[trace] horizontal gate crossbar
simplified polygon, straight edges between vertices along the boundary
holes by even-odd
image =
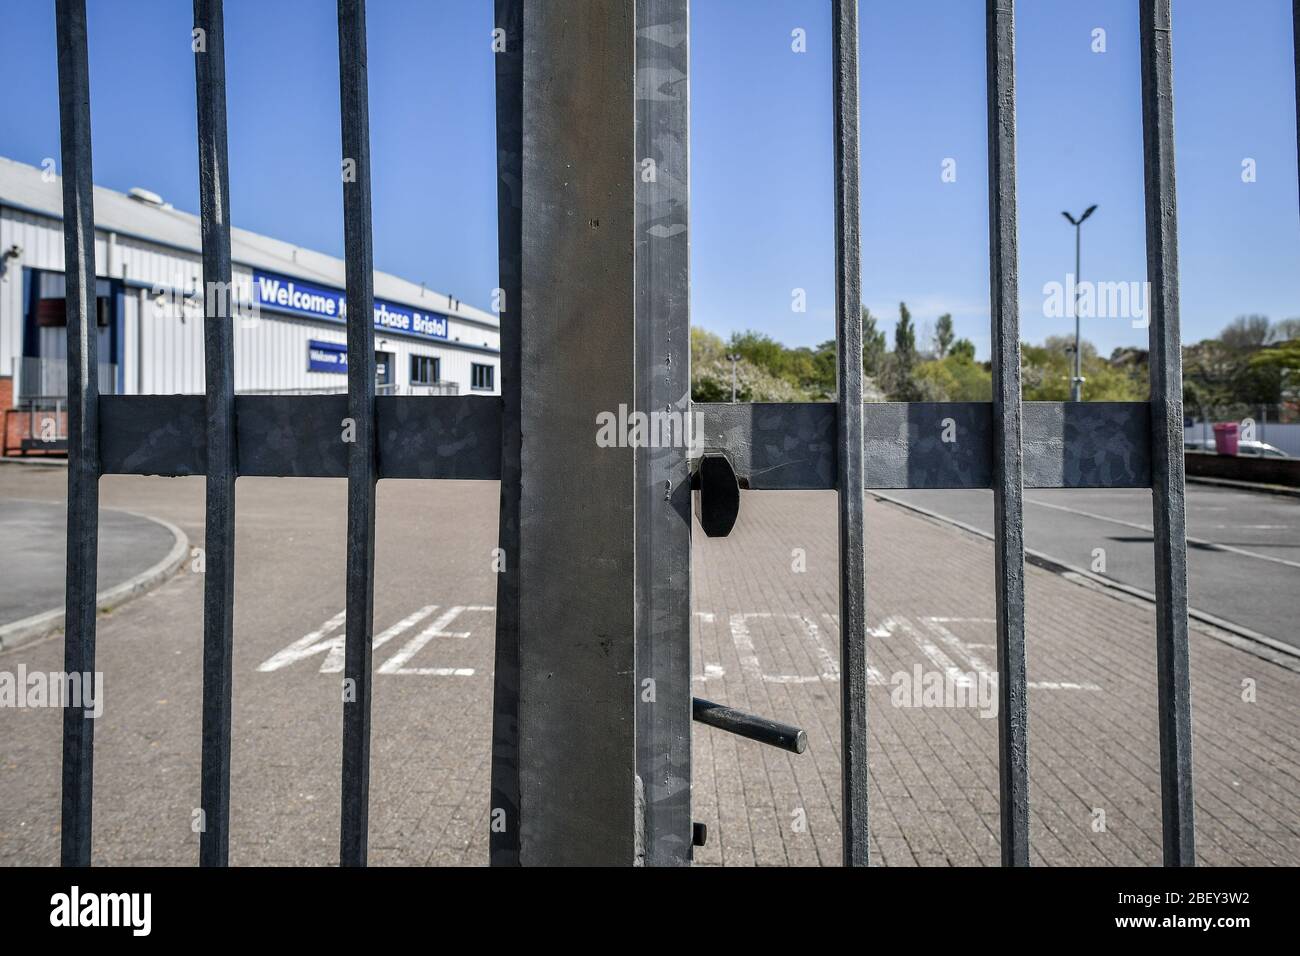
[[[499,479],[500,472],[501,399],[485,396],[376,396],[375,405],[380,478]],[[349,416],[347,394],[306,396],[238,395],[235,400],[238,472],[241,476],[290,477],[346,477],[346,444],[343,440],[343,420]],[[203,395],[134,396],[114,395],[100,398],[102,473],[177,476],[198,475],[206,472]]]
[[[867,489],[955,489],[992,487],[992,412],[989,403],[867,403],[864,408]],[[1027,488],[1150,488],[1150,410],[1146,402],[1104,403],[1024,403],[1024,483]],[[704,450],[726,452],[744,488],[755,490],[832,490],[836,484],[836,406],[832,403],[695,404],[704,424]],[[380,478],[498,480],[500,476],[501,399],[487,396],[378,396],[375,401]],[[345,477],[346,445],[341,439],[348,398],[344,395],[290,396],[239,395],[235,401],[239,475],[269,477]],[[142,396],[100,396],[100,463],[104,474],[183,476],[205,474],[204,400],[200,395]]]
[[[988,403],[869,403],[864,406],[866,488],[871,489],[951,489],[992,487],[992,406]],[[1074,487],[1150,487],[1149,408],[1147,403],[1068,403],[1046,402],[1023,404],[1024,487],[1035,488]],[[703,414],[704,451],[725,450],[743,486],[752,490],[834,489],[836,464],[836,407],[830,403],[753,404],[696,404],[695,411]]]

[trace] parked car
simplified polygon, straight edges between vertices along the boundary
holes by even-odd
[[[1291,457],[1284,451],[1268,443],[1255,440],[1239,440],[1238,445],[1238,456],[1277,458],[1287,458]],[[1185,451],[1216,451],[1216,446],[1213,438],[1186,438],[1184,443]]]

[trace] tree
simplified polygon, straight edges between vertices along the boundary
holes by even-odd
[[[900,318],[895,328],[894,348],[885,376],[886,391],[892,401],[908,402],[922,400],[922,392],[915,378],[916,355],[915,342],[915,330],[911,320],[910,312],[904,302],[899,303]]]
[[[722,339],[717,335],[697,326],[692,326],[690,330],[691,344],[691,359],[693,366],[713,361],[723,360],[725,354],[726,346]]]
[[[1300,318],[1289,318],[1291,319],[1280,320],[1272,326],[1271,343],[1287,342],[1294,339],[1300,339]]]
[[[1195,409],[1199,417],[1213,419],[1221,416],[1236,417],[1245,414],[1245,408],[1237,396],[1236,384],[1243,362],[1239,352],[1224,345],[1218,338],[1204,340],[1183,349],[1183,395]]]
[[[910,312],[903,301],[899,304],[900,317],[895,329],[895,353],[906,368],[910,369],[915,363],[915,330],[911,320]]]
[[[1270,340],[1271,328],[1268,318],[1262,315],[1237,316],[1218,336],[1224,345],[1233,350],[1253,350],[1263,346]]]
[[[786,370],[787,364],[784,346],[767,335],[754,331],[747,331],[739,333],[733,333],[727,347],[729,352],[740,356],[755,365],[763,368],[770,373],[779,375]]]
[[[814,351],[812,359],[815,377],[811,384],[809,397],[813,400],[833,400],[836,394],[837,382],[837,353],[835,339],[821,342]]]
[[[1283,402],[1290,403],[1294,407],[1300,382],[1300,338],[1292,338],[1259,350],[1250,357],[1250,366],[1258,373],[1271,373],[1276,376],[1278,398]]]
[[[875,377],[880,375],[886,350],[886,340],[885,333],[877,328],[876,320],[865,305],[862,309],[863,343],[863,362],[864,374]]]
[[[1296,338],[1273,345],[1254,353],[1249,360],[1250,365],[1257,368],[1274,368],[1291,372],[1300,371],[1300,338]]]
[[[1041,347],[1022,343],[1022,397],[1028,401],[1068,401],[1073,363],[1073,336],[1050,336]],[[1148,391],[1145,375],[1130,366],[1117,366],[1098,356],[1094,346],[1085,339],[1082,343],[1082,368],[1085,381],[1083,392],[1086,401],[1138,401],[1146,398]]]
[[[958,350],[955,343],[953,352],[944,358],[921,363],[916,370],[916,378],[925,400],[939,401],[986,402],[991,400],[992,392],[991,370],[985,365],[973,361],[973,344],[968,354],[965,348]]]
[[[1200,417],[1226,419],[1258,413],[1257,405],[1272,405],[1290,399],[1294,375],[1287,367],[1288,344],[1300,330],[1300,323],[1293,319],[1271,324],[1264,315],[1244,315],[1236,318],[1216,337],[1185,347],[1183,351],[1183,381],[1185,402],[1194,406]]]
[[[715,334],[694,326],[691,331],[692,353],[692,394],[695,401],[731,401],[732,364],[728,356],[740,356],[735,365],[737,399],[741,401],[823,401],[833,399],[836,385],[835,343],[832,339],[814,348],[788,348],[767,335],[753,331],[733,333],[727,342]]]
[[[737,402],[792,402],[804,400],[805,396],[799,389],[782,379],[773,376],[764,369],[742,358],[735,363],[736,397]],[[692,364],[692,399],[698,402],[731,402],[733,363],[723,358]]]
[[[968,339],[962,338],[953,342],[949,353],[949,357],[963,357],[974,363],[975,355],[975,344]]]
[[[917,343],[916,355],[917,361],[929,361],[938,357],[934,351],[935,333],[933,324],[929,322],[923,322],[918,328],[914,328],[914,338]]]
[[[954,332],[951,314],[945,313],[937,319],[935,333],[935,350],[938,358],[943,359],[949,352],[954,340]]]

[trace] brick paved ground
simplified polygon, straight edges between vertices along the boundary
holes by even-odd
[[[822,493],[746,494],[737,533],[725,540],[696,539],[696,694],[803,725],[810,749],[794,757],[699,726],[695,733],[695,816],[711,826],[700,863],[733,865],[838,863],[839,759],[834,496]],[[486,856],[492,615],[495,484],[384,482],[380,484],[377,631],[399,630],[376,654],[370,858],[373,864],[484,863]],[[342,609],[344,490],[341,481],[240,480],[233,763],[232,862],[243,864],[336,862],[341,706],[328,643],[338,630],[307,640]],[[990,544],[879,502],[868,507],[869,658],[880,679],[870,690],[872,847],[874,861],[887,865],[997,862],[996,723],[974,708],[892,707],[890,678],[917,665],[980,688],[978,671],[994,659]],[[1159,863],[1160,850],[1152,611],[1029,568],[1028,584],[1032,826],[1035,863]],[[157,591],[101,619],[98,665],[106,674],[107,708],[96,729],[95,863],[193,863],[198,851],[191,818],[198,801],[201,575],[183,572]],[[1300,676],[1194,632],[1192,647],[1198,850],[1203,863],[1300,863]],[[58,711],[0,709],[0,864],[57,861],[60,717]],[[149,511],[179,524],[197,545],[202,539],[202,481],[111,478],[102,483],[103,504]],[[0,495],[57,499],[64,474],[0,466]],[[0,654],[0,670],[60,668],[60,639]],[[1257,703],[1241,700],[1245,679],[1255,680]],[[791,569],[801,548],[806,571]]]
[[[837,654],[834,497],[828,493],[746,495],[743,531],[727,539],[701,540],[696,549],[696,672],[705,674],[703,695],[797,723],[809,730],[809,750],[799,757],[775,752],[696,727],[696,812],[721,837],[699,852],[700,861],[730,865],[780,863],[837,864],[839,857],[838,684],[822,675],[833,674]],[[871,854],[886,865],[997,864],[997,724],[974,708],[894,707],[890,677],[914,670],[992,671],[995,660],[992,550],[989,542],[882,502],[867,509],[869,639],[868,660],[881,681],[869,688]],[[1033,863],[1159,864],[1161,858],[1153,611],[1030,567],[1026,573]],[[1300,676],[1194,631],[1191,640],[1198,858],[1205,864],[1295,864],[1300,861]],[[792,572],[796,548],[806,549],[807,573]],[[758,668],[744,660],[745,634],[752,638]],[[1256,703],[1242,701],[1244,680],[1255,681]]]

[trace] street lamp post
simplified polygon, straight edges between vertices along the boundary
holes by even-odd
[[[740,354],[732,353],[725,356],[732,364],[732,389],[731,402],[736,404],[737,394],[737,363],[742,357]]]
[[[1082,401],[1082,385],[1084,380],[1082,376],[1080,321],[1078,302],[1081,289],[1080,278],[1081,242],[1081,226],[1098,207],[1094,204],[1086,209],[1077,219],[1068,212],[1063,211],[1062,215],[1076,228],[1076,255],[1074,311],[1076,324],[1074,354],[1074,371],[1071,381],[1071,400],[1077,402]]]

